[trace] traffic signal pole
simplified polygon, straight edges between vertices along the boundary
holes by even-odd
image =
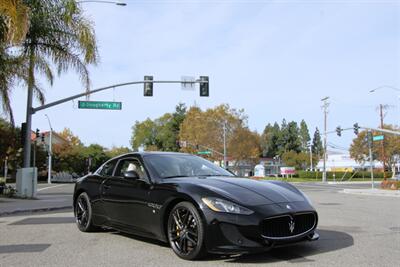
[[[61,104],[78,98],[86,96],[113,88],[126,86],[130,85],[150,83],[176,84],[191,83],[198,83],[200,84],[209,83],[209,80],[199,79],[194,81],[189,82],[185,81],[169,80],[158,80],[160,81],[150,80],[136,81],[121,83],[99,88],[58,100],[32,109],[32,96],[31,91],[28,91],[28,106],[26,128],[25,134],[24,153],[24,167],[30,167],[30,147],[31,141],[30,137],[31,127],[31,119],[32,115],[39,111]]]
[[[367,135],[368,141],[369,154],[370,166],[371,180],[371,184],[373,190],[374,188],[374,183],[373,166],[372,149],[372,134],[371,130],[368,130]]]
[[[136,81],[121,83],[103,87],[78,94],[55,101],[35,108],[32,107],[33,94],[33,90],[32,86],[28,86],[27,106],[26,119],[26,127],[24,133],[24,138],[23,142],[24,146],[23,153],[23,167],[21,170],[21,175],[25,176],[32,164],[31,161],[31,143],[32,145],[31,137],[32,115],[39,111],[73,100],[81,97],[88,96],[92,94],[111,89],[118,87],[139,84],[156,83],[175,84],[198,83],[200,84],[201,88],[204,88],[204,84],[207,84],[207,90],[209,85],[208,76],[202,76],[198,79],[193,81],[163,80],[156,81],[152,80],[148,80]],[[200,96],[209,96],[204,94],[200,90]],[[20,185],[17,178],[17,189],[19,185]],[[30,77],[33,73],[29,73]]]

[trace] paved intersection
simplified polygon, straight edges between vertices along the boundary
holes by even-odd
[[[320,240],[316,242],[299,244],[289,247],[276,249],[263,254],[234,257],[226,257],[212,256],[203,261],[191,262],[184,261],[177,258],[167,246],[158,242],[113,232],[89,233],[80,233],[75,226],[72,211],[67,211],[56,213],[39,213],[10,217],[0,217],[0,266],[190,266],[211,266],[248,265],[261,264],[273,266],[286,266],[294,264],[302,266],[397,266],[400,261],[400,202],[399,198],[343,194],[341,189],[368,186],[352,185],[333,185],[304,183],[296,185],[309,195],[319,213],[320,219],[319,226]]]

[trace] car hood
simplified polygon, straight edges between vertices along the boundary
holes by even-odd
[[[272,181],[259,181],[246,178],[228,177],[192,177],[188,178],[176,178],[174,180],[186,183],[195,184],[195,185],[212,191],[224,197],[229,198],[234,201],[249,206],[254,206],[278,203],[283,203],[301,201],[305,201],[305,199],[301,193],[294,187],[287,183]]]

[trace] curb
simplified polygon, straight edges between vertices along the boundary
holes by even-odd
[[[44,212],[55,211],[59,210],[72,209],[72,205],[68,205],[70,206],[54,207],[45,208],[29,209],[24,209],[26,210],[20,209],[16,210],[7,212],[0,212],[0,217],[14,215],[24,213],[35,213]]]
[[[400,197],[400,191],[398,190],[391,190],[373,189],[345,189],[340,192],[342,193],[352,194],[363,195],[373,196],[390,197]]]
[[[342,184],[345,185],[347,184],[352,185],[352,184],[356,185],[359,184],[357,185],[371,184],[371,181],[348,181],[338,182],[334,182],[330,181],[332,182],[327,182],[327,184],[332,185],[338,185]],[[382,182],[380,181],[374,181],[374,184],[379,184]]]

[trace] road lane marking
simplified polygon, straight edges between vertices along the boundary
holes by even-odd
[[[41,188],[37,190],[38,192],[44,190],[58,187],[65,186],[65,184],[63,184],[59,185],[52,186]]]

